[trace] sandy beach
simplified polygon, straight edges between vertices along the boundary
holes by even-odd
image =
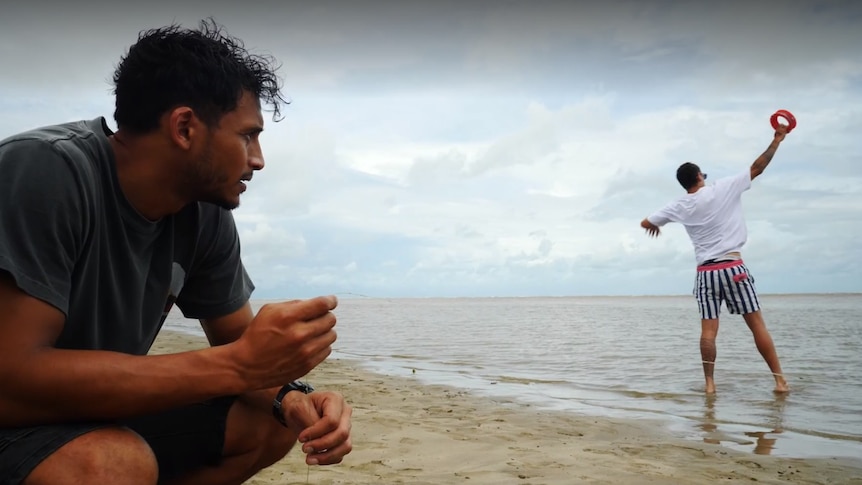
[[[412,376],[389,377],[362,370],[356,362],[329,359],[306,377],[318,388],[342,392],[354,408],[353,429],[353,450],[340,465],[307,468],[300,452],[294,450],[280,462],[252,478],[248,484],[451,484],[455,483],[478,484],[698,484],[733,483],[862,484],[862,462],[833,459],[790,459],[739,452],[717,445],[679,439],[669,435],[654,423],[590,417],[570,413],[539,411],[525,405],[483,398],[460,389],[424,385]],[[205,347],[205,338],[163,330],[151,353],[170,353]]]

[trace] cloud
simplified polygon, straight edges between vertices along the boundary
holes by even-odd
[[[267,167],[256,175],[235,214],[243,243],[243,256],[263,298],[298,297],[331,292],[349,292],[377,296],[443,296],[689,293],[693,282],[693,251],[682,226],[668,226],[660,239],[646,239],[637,223],[681,192],[673,173],[682,161],[696,161],[714,179],[745,169],[767,147],[772,133],[767,120],[777,108],[791,109],[800,123],[744,199],[750,237],[745,253],[762,291],[862,291],[857,242],[862,235],[862,150],[856,140],[862,128],[862,57],[858,52],[862,3],[850,1],[683,2],[654,0],[605,3],[541,1],[533,2],[256,2],[253,7],[224,2],[136,6],[122,16],[98,4],[55,6],[52,16],[40,13],[38,3],[14,5],[0,19],[0,84],[0,132],[5,134],[40,125],[111,114],[110,78],[113,67],[139,30],[175,21],[189,25],[210,13],[250,47],[278,57],[290,104],[277,124],[268,119],[262,137]]]

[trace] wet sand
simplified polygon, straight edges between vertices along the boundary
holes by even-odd
[[[862,461],[839,459],[792,459],[734,451],[722,446],[679,439],[669,435],[656,423],[585,416],[562,412],[539,411],[523,404],[475,396],[462,389],[424,385],[411,376],[389,377],[362,370],[354,361],[329,359],[306,376],[317,388],[342,392],[354,408],[353,427],[353,450],[340,465],[307,468],[302,454],[296,449],[280,462],[253,477],[248,484],[448,484],[452,483],[483,484],[702,484],[727,483],[862,484]],[[207,345],[202,337],[163,330],[152,351],[156,353],[187,351]]]

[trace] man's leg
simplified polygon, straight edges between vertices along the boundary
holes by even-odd
[[[742,314],[745,321],[752,333],[758,350],[773,374],[775,382],[775,392],[783,393],[789,391],[773,342],[761,314],[759,300],[753,276],[745,264],[737,267],[728,269],[722,277],[726,289],[728,310],[733,314]]]
[[[119,483],[135,485],[176,484],[241,484],[260,470],[273,464],[285,456],[296,441],[296,435],[279,424],[271,415],[249,405],[241,399],[227,397],[161,413],[132,419],[124,422],[127,427],[98,425],[80,425],[41,427],[18,430],[0,430],[0,478],[17,485],[25,475],[24,485],[98,483]]]
[[[24,480],[23,485],[57,485],[91,483],[120,483],[132,485],[155,485],[157,481],[157,465],[155,457],[146,442],[137,434],[127,429],[118,427],[107,427],[87,432],[71,440],[41,461]]]
[[[760,310],[743,314],[744,320],[751,331],[757,348],[773,374],[775,381],[775,387],[774,391],[780,393],[788,392],[789,388],[783,375],[779,359],[770,334],[767,329]]]
[[[722,295],[719,281],[714,271],[698,271],[695,283],[694,294],[697,300],[702,324],[700,346],[705,382],[705,393],[710,394],[715,393],[716,388],[714,380],[714,372],[717,353],[716,346],[716,337],[718,332]]]
[[[205,484],[209,485],[230,484],[241,484],[258,472],[282,459],[291,449],[296,442],[296,435],[276,421],[272,415],[252,406],[241,399],[236,399],[227,415],[225,436],[221,462],[216,465],[203,467],[159,483],[174,485],[186,485]]]
[[[702,329],[700,341],[700,345],[705,381],[705,393],[710,394],[715,393],[716,389],[714,378],[715,363],[717,355],[716,342],[716,338],[719,326],[719,318],[712,319],[702,319]]]

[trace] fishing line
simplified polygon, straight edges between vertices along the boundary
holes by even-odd
[[[332,294],[336,296],[342,295],[349,296],[354,296],[362,298],[379,300],[389,302],[387,303],[392,303],[392,299],[387,297],[381,297],[352,292],[337,292]]]
[[[348,295],[361,297],[368,298],[375,298],[375,297],[363,294],[356,293],[352,292],[338,292],[333,294],[338,295]]]

